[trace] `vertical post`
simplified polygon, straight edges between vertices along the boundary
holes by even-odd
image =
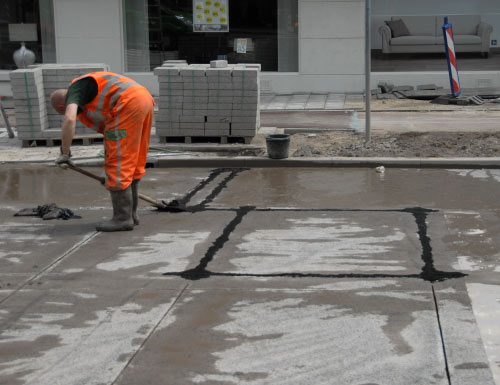
[[[452,26],[449,22],[447,16],[444,19],[443,31],[445,48],[446,52],[449,74],[451,91],[453,97],[458,97],[462,93],[459,78],[458,69],[456,55],[455,51],[453,31]]]
[[[365,142],[368,143],[371,141],[371,0],[365,0],[365,68],[365,136]]]
[[[0,110],[4,120],[8,134],[9,138],[11,138],[11,139],[15,137],[15,134],[10,125],[7,115],[5,111],[1,100],[1,95],[0,97]]]

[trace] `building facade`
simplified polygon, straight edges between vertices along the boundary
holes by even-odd
[[[114,72],[125,73],[147,86],[153,94],[157,94],[157,86],[152,69],[168,59],[184,59],[191,63],[206,63],[213,59],[224,58],[234,63],[257,62],[262,64],[263,71],[261,85],[262,91],[281,93],[306,92],[362,92],[364,88],[365,58],[365,0],[85,0],[3,0],[0,6],[0,95],[9,95],[8,72],[16,67],[11,56],[21,43],[9,35],[9,24],[36,24],[38,41],[25,41],[27,47],[35,53],[38,63],[107,63]],[[493,49],[500,38],[500,3],[496,0],[420,0],[371,0],[371,44],[376,53],[381,47],[381,37],[377,29],[392,17],[402,15],[478,15],[493,27],[490,44]],[[429,83],[446,84],[447,80],[442,71],[406,71],[402,69],[372,73],[373,86],[381,79],[408,84]],[[477,86],[480,79],[483,85],[500,86],[500,68],[482,69],[461,73],[464,86]],[[193,22],[217,18],[224,20],[228,30],[194,31]],[[216,6],[217,15],[205,9]]]

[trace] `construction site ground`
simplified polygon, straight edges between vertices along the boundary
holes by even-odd
[[[497,157],[500,150],[500,136],[499,132],[500,104],[488,99],[484,105],[456,106],[443,106],[420,100],[372,100],[370,142],[366,142],[365,123],[362,95],[345,97],[341,110],[322,103],[323,109],[317,109],[320,105],[287,101],[283,109],[277,109],[284,104],[263,105],[261,116],[261,128],[250,144],[223,145],[199,143],[189,145],[176,143],[160,144],[153,131],[151,146],[158,150],[150,155],[158,157],[175,157],[193,153],[197,156],[266,156],[266,136],[271,133],[291,133],[289,156],[293,158],[314,157],[413,157],[419,158],[474,157]],[[21,149],[21,140],[8,138],[5,128],[0,128],[0,162],[35,161],[49,161],[56,158],[58,147],[39,146]],[[87,146],[74,146],[73,152],[75,159],[85,159],[98,158],[102,150],[102,144]],[[15,127],[15,110],[7,108],[11,125]],[[6,126],[1,119],[0,126]]]
[[[111,212],[108,195],[99,183],[74,172],[54,167],[12,164],[0,166],[0,308],[0,384],[106,384],[327,384],[331,385],[404,384],[499,384],[500,330],[498,325],[499,303],[499,214],[500,174],[495,170],[392,169],[380,174],[371,169],[318,169],[283,168],[261,169],[149,169],[141,185],[141,192],[161,200],[179,199],[187,204],[187,213],[159,212],[142,202],[139,209],[141,224],[131,232],[99,233],[93,227]],[[19,209],[52,202],[72,210],[82,218],[65,221],[13,216]]]
[[[22,148],[18,139],[9,139],[4,128],[0,130],[0,367],[0,384],[19,385],[122,384],[190,384],[467,385],[500,385],[499,218],[500,173],[498,169],[498,111],[494,104],[435,111],[390,108],[372,113],[372,140],[367,144],[362,109],[262,110],[262,128],[250,145],[205,143],[163,145],[153,136],[150,158],[163,168],[148,169],[140,187],[143,194],[166,201],[176,199],[188,205],[185,213],[160,212],[141,200],[139,208],[141,222],[132,232],[98,233],[94,226],[112,213],[108,192],[97,181],[53,165],[60,148],[41,146]],[[333,168],[301,168],[301,159],[356,159],[366,155],[383,164],[389,156],[405,160],[449,159],[446,168]],[[299,161],[292,167],[237,167],[241,159],[267,160],[265,138],[269,133],[291,132],[290,159]],[[20,210],[50,203],[73,210],[80,218],[52,220],[13,216]],[[80,165],[102,163],[102,145],[73,146],[74,161]],[[492,168],[477,168],[477,159],[492,158]],[[227,169],[208,166],[216,159],[226,159]],[[193,158],[206,166],[184,168]],[[100,174],[100,166],[88,169]]]

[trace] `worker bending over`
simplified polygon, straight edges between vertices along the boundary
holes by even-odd
[[[113,209],[113,216],[111,220],[101,223],[95,228],[99,231],[118,231],[131,230],[140,222],[137,215],[138,197],[138,184],[144,174],[149,146],[151,129],[154,111],[154,101],[148,90],[128,77],[109,72],[93,72],[74,79],[68,89],[58,89],[51,94],[51,104],[58,113],[63,115],[61,155],[55,160],[57,165],[64,167],[71,163],[71,153],[70,148],[75,132],[76,118],[84,124],[104,135],[105,159],[104,164],[106,189],[110,191]]]

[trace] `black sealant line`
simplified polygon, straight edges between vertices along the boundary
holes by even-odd
[[[213,277],[238,277],[261,278],[329,278],[327,279],[356,278],[378,279],[383,278],[397,278],[422,279],[420,274],[399,275],[395,274],[357,274],[351,273],[331,274],[309,273],[275,273],[263,274],[241,273],[229,273],[213,272],[208,270],[204,270],[204,276],[194,276],[186,277],[184,273],[196,270],[194,269],[183,272],[170,272],[162,274],[165,276],[175,276],[182,277],[187,279],[196,280],[203,278]]]
[[[205,209],[206,205],[210,203],[220,194],[222,190],[226,188],[228,183],[237,176],[241,172],[249,170],[248,168],[237,168],[235,169],[218,169],[218,175],[224,172],[230,172],[228,176],[222,180],[204,200],[198,205],[194,207],[194,211],[200,211]]]
[[[200,191],[204,188],[221,174],[225,172],[231,172],[234,176],[238,173],[249,169],[238,168],[240,169],[223,168],[219,168],[212,171],[208,177],[202,181],[192,190],[185,196],[178,201],[185,205]],[[222,190],[222,188],[219,189]]]
[[[254,209],[254,207],[242,207],[237,210],[235,218],[229,222],[229,223],[225,228],[222,234],[215,240],[199,263],[195,268],[177,274],[173,274],[189,280],[198,280],[204,278],[208,278],[213,274],[206,269],[209,263],[210,263],[217,252],[224,247],[224,245],[229,239],[230,234],[234,231],[238,224],[242,222],[244,216]],[[162,275],[172,275],[169,272]]]
[[[165,276],[178,276],[190,280],[197,280],[212,277],[210,276],[231,277],[253,277],[270,278],[274,277],[291,278],[367,278],[401,278],[422,279],[430,282],[443,281],[448,279],[464,277],[468,275],[458,272],[447,272],[436,270],[434,266],[434,261],[432,252],[431,241],[427,234],[427,225],[426,221],[428,213],[437,211],[418,207],[413,208],[386,210],[337,209],[318,210],[314,209],[288,209],[285,211],[324,211],[347,212],[368,212],[372,211],[383,212],[400,212],[411,213],[414,217],[416,221],[418,229],[418,233],[422,248],[422,258],[424,265],[420,274],[358,274],[352,273],[330,274],[308,273],[295,272],[289,273],[263,274],[228,273],[214,272],[207,270],[207,266],[211,262],[218,251],[223,248],[225,243],[229,240],[229,236],[242,221],[244,217],[250,212],[266,212],[283,211],[272,209],[258,209],[252,206],[244,206],[237,209],[232,208],[223,210],[236,212],[236,217],[225,227],[221,236],[216,239],[205,255],[200,261],[197,267],[183,272],[170,272],[162,274]],[[219,211],[222,209],[215,209],[213,210]],[[208,211],[213,209],[204,209]]]
[[[344,208],[340,209],[332,208],[256,208],[255,211],[262,212],[270,212],[268,211],[277,212],[285,212],[289,211],[296,212],[383,212],[406,213],[412,213],[416,212],[418,213],[422,212],[429,213],[440,212],[436,210],[421,208],[415,208],[393,209],[354,209]]]
[[[413,209],[354,209],[344,208],[340,209],[332,208],[269,208],[259,208],[257,207],[252,211],[257,212],[356,212],[379,213],[411,213]],[[205,207],[202,211],[235,211],[239,208],[227,207],[228,208],[220,207]],[[438,210],[424,209],[429,213],[439,212]]]
[[[209,176],[202,181],[193,189],[182,198],[176,200],[182,205],[186,208],[175,213],[188,212],[194,213],[207,210],[206,205],[212,202],[224,188],[226,188],[229,181],[236,177],[240,172],[250,170],[247,168],[219,168],[212,171]],[[200,203],[196,205],[188,206],[187,205],[194,196],[217,178],[217,177],[229,171],[229,175],[215,187],[211,193]],[[233,209],[227,209],[223,211],[236,211]]]
[[[431,240],[427,233],[427,217],[429,210],[417,207],[415,208],[411,208],[405,209],[405,211],[413,214],[418,228],[418,233],[422,249],[422,253],[421,257],[424,263],[421,274],[422,279],[430,282],[443,281],[452,278],[462,278],[468,275],[458,272],[445,272],[437,270],[434,265],[434,260],[431,243]]]
[[[445,369],[448,381],[448,384],[450,385],[452,384],[451,379],[451,377],[449,369],[449,365],[447,356],[446,347],[444,339],[443,330],[440,318],[439,307],[434,287],[432,284],[432,290],[433,298],[435,306],[436,313],[438,325],[442,346],[445,364]]]
[[[303,278],[418,278],[426,281],[433,282],[456,278],[462,278],[468,275],[458,272],[446,272],[435,269],[430,237],[427,234],[427,214],[439,211],[418,207],[399,209],[315,209],[293,208],[257,208],[253,206],[243,206],[239,208],[207,208],[206,205],[213,201],[227,185],[234,178],[241,172],[249,170],[248,168],[220,168],[212,171],[210,175],[182,199],[181,203],[186,204],[197,193],[223,173],[229,172],[228,176],[221,181],[201,203],[187,208],[187,212],[214,211],[236,211],[236,216],[224,229],[222,234],[216,239],[195,268],[181,272],[172,272],[164,273],[165,276],[179,276],[185,279],[196,280],[217,276],[248,277],[280,277]],[[230,235],[247,214],[252,211],[261,212],[344,212],[399,212],[412,214],[415,219],[422,248],[422,258],[424,265],[420,274],[399,275],[389,274],[327,274],[305,273],[253,274],[226,273],[210,272],[207,267],[217,253],[229,239]]]

